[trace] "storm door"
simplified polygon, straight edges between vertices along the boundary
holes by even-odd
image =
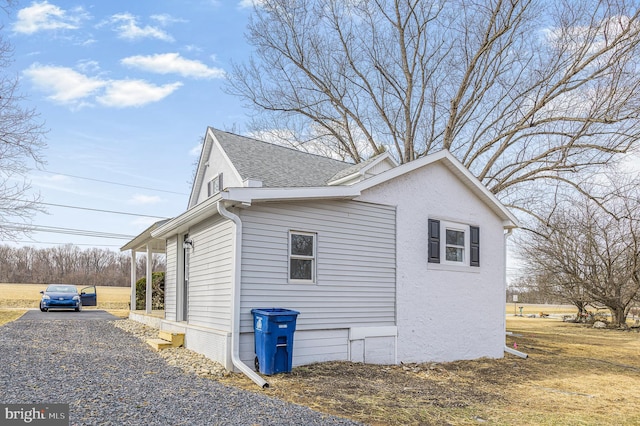
[[[188,237],[188,235],[184,235],[183,252],[183,260],[184,258],[183,267],[183,276],[182,299],[182,321],[188,321],[188,317],[189,283],[189,266],[190,260],[191,242]]]

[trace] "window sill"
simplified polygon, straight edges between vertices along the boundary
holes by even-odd
[[[442,263],[427,263],[427,270],[448,271],[470,273],[481,273],[481,267],[474,267],[467,265],[444,264]]]

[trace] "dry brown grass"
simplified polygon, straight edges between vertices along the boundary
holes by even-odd
[[[8,322],[14,321],[15,320],[21,317],[26,311],[27,310],[21,309],[0,309],[0,326]]]
[[[0,283],[0,308],[38,308],[41,296],[39,292],[47,287],[45,284],[12,284]],[[96,289],[98,296],[98,309],[119,310],[128,310],[130,299],[130,287],[125,287],[97,286]],[[84,286],[78,286],[79,289]]]
[[[417,364],[394,366],[376,366],[342,362],[336,362],[297,367],[291,373],[268,377],[270,388],[261,392],[289,401],[309,406],[320,411],[350,418],[374,425],[441,424],[463,425],[485,423],[495,425],[565,425],[640,424],[640,335],[637,331],[597,330],[583,325],[564,323],[557,319],[524,318],[508,318],[508,329],[522,336],[509,336],[506,343],[530,354],[527,360],[507,354],[502,360],[485,359],[434,364]],[[221,380],[228,384],[255,391],[257,386],[239,373]]]

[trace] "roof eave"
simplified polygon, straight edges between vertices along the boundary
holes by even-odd
[[[147,247],[151,248],[152,252],[164,252],[166,249],[166,242],[162,239],[153,238],[151,234],[155,229],[170,221],[169,219],[156,222],[150,226],[141,233],[120,248],[120,251],[132,250],[138,252],[147,251]]]
[[[192,226],[198,223],[206,218],[217,214],[216,204],[221,198],[220,193],[198,204],[180,215],[174,218],[155,229],[151,233],[152,238],[165,238],[174,234],[187,231]]]
[[[237,203],[250,204],[255,202],[274,201],[300,200],[323,199],[351,199],[360,195],[360,191],[356,190],[351,186],[329,186],[325,187],[305,187],[297,188],[293,187],[285,188],[262,188],[240,187],[228,188],[221,193],[223,199],[231,203]]]

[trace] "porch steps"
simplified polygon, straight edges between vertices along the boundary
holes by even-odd
[[[154,339],[150,339],[146,340],[147,344],[148,344],[156,350],[160,350],[172,347],[181,347],[184,343],[184,333],[177,333],[160,330],[158,334],[158,338]]]

